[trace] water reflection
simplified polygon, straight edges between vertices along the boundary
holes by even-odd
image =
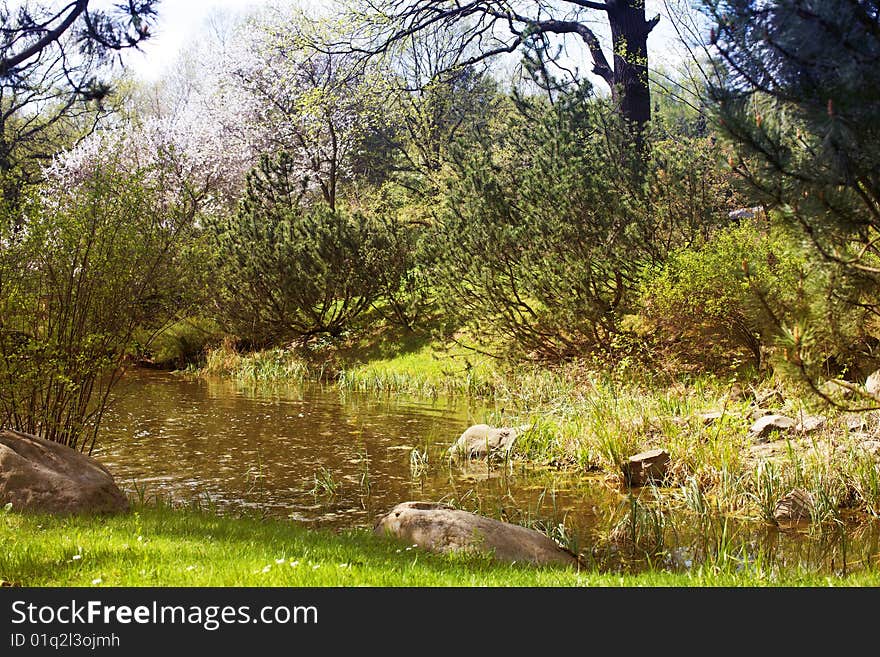
[[[649,563],[676,570],[725,561],[736,568],[758,568],[771,575],[775,570],[795,568],[832,574],[878,565],[880,523],[871,522],[831,532],[801,529],[782,531],[756,523],[695,517],[688,514],[663,514],[628,533],[627,512],[635,507],[627,495],[606,485],[602,480],[551,468],[527,467],[519,462],[489,469],[485,463],[451,465],[445,451],[468,425],[486,421],[493,409],[449,402],[339,393],[335,388],[316,385],[253,388],[225,380],[189,379],[166,373],[138,371],[127,374],[120,394],[108,412],[96,456],[110,468],[122,486],[135,495],[159,495],[180,501],[199,500],[223,509],[250,509],[263,514],[329,527],[373,526],[375,518],[403,500],[444,501],[464,509],[540,529],[584,554],[585,559],[604,569],[629,570],[644,568]]]

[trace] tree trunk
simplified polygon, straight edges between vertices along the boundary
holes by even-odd
[[[619,106],[622,117],[629,125],[638,148],[644,148],[644,130],[651,117],[651,107],[648,77],[648,64],[647,37],[658,21],[659,17],[646,21],[644,0],[606,0],[609,23],[611,29],[614,54],[612,97]]]

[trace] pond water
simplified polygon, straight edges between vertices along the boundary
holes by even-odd
[[[107,414],[94,456],[110,468],[120,485],[134,496],[159,496],[179,502],[194,501],[224,510],[242,510],[330,528],[367,527],[399,502],[410,500],[443,501],[464,509],[541,529],[594,558],[602,568],[642,567],[646,564],[609,539],[613,526],[625,517],[632,500],[625,492],[607,485],[601,477],[517,463],[489,468],[484,462],[454,466],[444,454],[468,425],[488,421],[494,408],[469,406],[464,400],[429,400],[342,393],[334,387],[316,384],[252,387],[232,381],[192,378],[144,369],[127,373]],[[756,523],[730,522],[725,531],[725,550],[739,554],[744,567],[753,562],[833,573],[878,563],[880,523],[870,522],[820,536],[802,529],[784,532]],[[663,521],[665,567],[684,569],[709,556],[718,541],[686,514]]]

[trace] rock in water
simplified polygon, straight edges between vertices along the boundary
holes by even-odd
[[[478,424],[470,427],[463,432],[458,440],[448,450],[450,458],[479,459],[488,457],[495,457],[504,458],[510,454],[514,443],[518,436],[528,429],[528,425],[516,428],[510,427],[497,428],[484,424]]]
[[[498,561],[530,563],[534,565],[548,565],[553,564],[573,566],[577,564],[577,557],[557,544],[547,536],[535,530],[481,516],[440,504],[425,502],[403,502],[377,521],[374,530],[375,535],[390,535],[430,551],[443,553],[456,551],[490,553]]]
[[[799,489],[794,489],[779,500],[776,505],[774,511],[774,519],[778,522],[795,522],[811,518],[813,506],[813,499],[809,492]]]
[[[653,449],[631,456],[622,468],[627,485],[631,487],[641,487],[650,482],[661,483],[666,477],[670,456],[667,451],[660,449]]]
[[[122,491],[117,487],[110,472],[94,459],[64,445],[21,432],[5,430],[0,432],[0,505],[11,504],[13,509],[65,514],[88,513],[112,513],[129,511],[129,501]]]

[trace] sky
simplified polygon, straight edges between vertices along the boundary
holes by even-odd
[[[221,13],[245,14],[254,9],[274,4],[284,4],[278,0],[161,0],[158,6],[158,18],[153,36],[143,44],[142,51],[126,52],[125,61],[138,78],[148,81],[156,81],[176,60],[179,53],[194,37],[207,32],[210,18]],[[681,57],[674,53],[673,43],[677,40],[670,21],[665,16],[669,10],[667,6],[677,4],[668,0],[647,0],[647,13],[649,17],[659,12],[662,17],[660,23],[649,36],[649,50],[654,63],[673,63]],[[320,0],[301,0],[297,2],[292,0],[289,4],[302,7],[328,5]],[[601,18],[595,27],[597,33],[602,31]],[[112,0],[98,0],[98,6],[103,1],[108,3]]]
[[[179,53],[195,35],[207,32],[209,18],[218,12],[245,13],[254,8],[267,5],[270,0],[161,0],[158,6],[158,18],[153,35],[142,45],[141,50],[126,53],[125,62],[139,78],[149,81],[156,81],[168,67],[173,65]]]

